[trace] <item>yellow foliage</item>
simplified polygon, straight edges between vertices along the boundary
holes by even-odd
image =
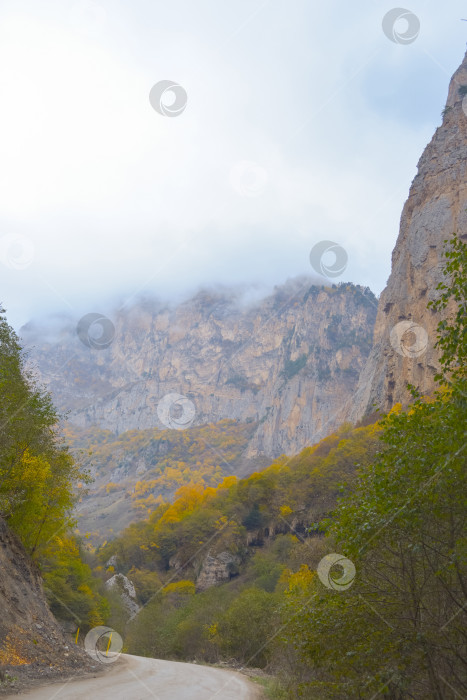
[[[103,617],[98,608],[94,608],[89,612],[88,617],[88,621],[91,627],[96,627],[104,624],[105,621]]]
[[[155,498],[153,494],[149,494],[146,498],[138,498],[134,503],[134,507],[141,510],[150,512],[156,508],[160,503],[159,497]]]
[[[181,594],[186,595],[194,595],[196,591],[195,585],[192,581],[186,580],[182,580],[182,581],[171,583],[164,587],[162,593],[166,595],[173,593]]]
[[[31,660],[22,655],[22,650],[18,648],[18,641],[12,642],[8,635],[0,650],[0,663],[2,664],[15,666],[24,665],[31,663]]]
[[[228,476],[224,478],[217,488],[218,490],[223,489],[228,489],[232,486],[237,482],[237,477],[234,475],[230,476]]]
[[[210,625],[205,625],[205,629],[207,634],[208,639],[212,640],[218,636],[218,624],[219,623],[215,622]]]
[[[312,582],[316,575],[314,571],[311,571],[307,565],[302,565],[298,571],[294,573],[289,573],[286,577],[288,584],[287,594],[306,594],[309,590]]]
[[[88,596],[92,598],[94,597],[93,591],[91,589],[88,584],[81,584],[78,588],[79,591],[86,594]]]

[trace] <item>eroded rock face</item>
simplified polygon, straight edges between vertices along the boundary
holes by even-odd
[[[127,611],[130,615],[132,617],[137,614],[140,608],[137,602],[136,591],[134,585],[130,579],[121,573],[116,574],[106,581],[105,586],[108,590],[116,590],[118,593]]]
[[[198,591],[202,591],[230,580],[237,570],[240,559],[236,556],[226,551],[215,555],[207,555],[202,564],[202,566],[196,582],[196,587]]]
[[[58,407],[70,412],[70,422],[82,427],[99,426],[118,434],[128,430],[156,427],[164,428],[157,409],[164,396],[174,393],[187,396],[194,405],[194,425],[217,422],[225,418],[257,424],[245,456],[251,459],[263,454],[269,458],[285,453],[292,454],[326,436],[347,419],[360,372],[369,353],[376,310],[376,300],[369,290],[351,285],[344,287],[313,285],[311,278],[298,278],[276,289],[272,295],[255,304],[246,305],[231,292],[204,292],[171,309],[152,300],[115,315],[115,339],[107,349],[97,350],[85,347],[77,337],[75,325],[65,320],[53,342],[44,342],[48,329],[29,326],[22,333],[41,378],[49,386]]]
[[[377,406],[386,411],[399,401],[405,407],[410,401],[407,383],[413,384],[424,394],[430,395],[435,388],[434,376],[438,369],[438,352],[434,346],[439,315],[426,307],[427,303],[437,297],[436,287],[441,280],[443,242],[454,232],[467,238],[467,99],[463,102],[463,86],[467,86],[467,53],[461,65],[452,78],[442,124],[436,131],[418,163],[418,172],[412,183],[408,199],[402,212],[399,235],[392,257],[392,270],[386,287],[380,297],[374,332],[373,348],[360,378],[355,402],[349,417],[354,421]],[[391,332],[400,322],[411,321],[415,326],[403,335],[401,346],[396,340],[394,331],[391,342]]]
[[[30,677],[45,675],[52,678],[72,669],[87,668],[91,667],[90,658],[66,636],[48,608],[39,572],[26,554],[20,542],[0,517],[0,665],[8,669],[11,675],[18,675],[21,670],[27,669]],[[74,632],[79,622],[73,628]]]

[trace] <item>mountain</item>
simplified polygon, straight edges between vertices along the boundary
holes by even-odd
[[[326,286],[313,284],[309,278],[297,278],[275,289],[271,295],[256,303],[246,304],[235,290],[203,291],[184,303],[171,307],[152,300],[140,301],[130,308],[118,311],[105,321],[114,339],[107,346],[96,349],[81,342],[76,331],[78,319],[63,319],[53,331],[47,324],[30,324],[22,329],[21,334],[40,379],[46,384],[59,408],[69,413],[69,423],[80,428],[100,427],[117,435],[126,431],[172,427],[177,421],[170,418],[170,396],[176,394],[190,411],[186,425],[200,426],[228,419],[256,425],[245,452],[245,458],[275,457],[283,453],[292,454],[326,436],[346,419],[361,370],[369,354],[376,311],[376,299],[369,289],[350,284]]]
[[[82,320],[62,319],[59,329],[31,324],[22,331],[36,372],[49,386],[59,407],[70,412],[65,435],[76,450],[94,448],[87,462],[96,477],[94,490],[79,506],[98,526],[111,513],[117,531],[135,517],[130,505],[149,516],[99,548],[96,573],[111,580],[133,580],[141,609],[129,629],[128,646],[135,653],[216,662],[219,658],[267,667],[276,652],[268,647],[288,627],[285,647],[278,652],[296,674],[294,681],[340,697],[373,696],[386,687],[418,697],[441,697],[438,682],[450,673],[457,684],[463,645],[462,538],[465,528],[461,481],[464,465],[465,377],[451,397],[416,404],[407,414],[393,413],[385,430],[385,450],[381,450],[380,427],[369,415],[357,429],[346,424],[331,434],[333,426],[369,413],[375,403],[385,409],[408,401],[407,382],[430,394],[439,360],[434,345],[439,316],[425,306],[437,297],[443,240],[456,230],[466,238],[466,184],[467,56],[451,82],[443,122],[423,154],[403,212],[389,280],[377,308],[371,291],[351,284],[326,286],[294,279],[260,302],[247,304],[232,292],[203,291],[183,304],[170,307],[150,299],[115,313],[111,320],[94,313]],[[46,606],[39,572],[0,517],[0,666],[19,666],[36,675],[59,675],[81,667],[84,656],[70,647]],[[76,567],[54,564],[50,579],[70,592],[72,606],[76,590],[94,599],[93,591],[76,578]],[[232,474],[246,475],[269,456],[278,456],[270,467],[238,481]],[[18,446],[24,454],[25,431],[19,421]],[[104,331],[103,339],[90,334],[96,322]],[[322,536],[330,527],[333,520],[335,541]],[[465,338],[465,325],[459,323],[458,344]],[[312,443],[293,458],[282,456]],[[334,577],[329,572],[334,564],[344,572]],[[56,604],[77,617],[56,595]],[[370,341],[375,318],[374,341],[370,354]]]
[[[417,174],[412,183],[409,195],[402,212],[399,235],[392,256],[392,269],[386,287],[380,296],[371,353],[361,375],[354,403],[349,418],[356,420],[377,405],[385,412],[398,402],[406,406],[410,400],[407,383],[416,386],[422,394],[430,395],[434,389],[434,377],[439,367],[438,352],[434,346],[439,315],[427,308],[427,303],[438,296],[437,285],[444,280],[441,272],[443,243],[454,232],[467,239],[467,97],[467,52],[462,63],[451,79],[442,125],[437,130],[419,160]]]
[[[427,395],[433,392],[439,354],[434,346],[439,315],[426,306],[440,294],[436,288],[441,279],[443,243],[454,232],[467,235],[467,56],[452,78],[442,124],[424,151],[401,216],[400,232],[393,252],[391,275],[378,303],[370,290],[351,284],[319,285],[310,278],[297,278],[275,288],[271,295],[253,303],[244,292],[235,289],[203,290],[182,304],[168,305],[154,299],[142,299],[109,315],[110,320],[96,313],[81,319],[63,318],[27,325],[21,333],[38,376],[48,386],[59,409],[68,412],[69,438],[72,446],[93,449],[92,460],[85,460],[97,482],[80,504],[81,527],[104,536],[117,532],[161,500],[173,497],[178,487],[197,482],[213,487],[230,475],[246,476],[281,454],[295,454],[330,434],[346,421],[357,422],[376,406],[387,412],[397,402],[409,404],[408,382]],[[96,323],[104,333],[104,343],[90,335]],[[172,429],[182,427],[183,438]]]

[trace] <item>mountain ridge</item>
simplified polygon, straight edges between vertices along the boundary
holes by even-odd
[[[352,398],[359,374],[370,349],[370,341],[376,310],[376,299],[368,289],[351,283],[319,286],[307,279],[297,278],[256,304],[239,309],[228,296],[205,290],[183,304],[170,308],[149,301],[118,314],[114,320],[115,339],[106,349],[95,350],[80,343],[72,324],[63,329],[62,336],[57,343],[41,342],[41,332],[47,339],[47,329],[23,328],[22,336],[30,350],[32,362],[37,366],[40,379],[46,383],[60,409],[69,412],[69,421],[81,429],[97,425],[118,434],[129,430],[168,427],[162,423],[157,408],[164,397],[175,393],[186,397],[194,406],[194,425],[216,422],[225,418],[258,424],[258,428],[249,445],[246,456],[252,458],[262,455],[272,458],[282,453],[294,453],[332,431],[346,419],[346,406]]]

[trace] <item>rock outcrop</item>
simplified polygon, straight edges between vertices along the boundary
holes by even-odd
[[[392,257],[392,270],[386,286],[380,297],[374,332],[373,347],[360,379],[350,418],[355,421],[376,406],[387,412],[396,402],[406,406],[411,398],[406,383],[414,384],[423,394],[430,395],[435,388],[434,376],[438,369],[438,352],[435,346],[437,325],[440,319],[438,314],[427,308],[427,303],[437,297],[436,287],[442,279],[442,262],[443,242],[454,233],[467,237],[467,97],[467,52],[463,62],[451,79],[442,125],[438,128],[419,161],[417,174],[412,183],[408,199],[402,211],[399,236]]]
[[[44,342],[49,333],[46,325],[25,327],[21,332],[40,377],[51,391],[57,406],[69,412],[69,421],[80,427],[98,426],[119,434],[128,430],[167,426],[162,423],[164,405],[160,403],[168,395],[184,395],[191,404],[193,425],[215,423],[225,418],[257,424],[246,453],[247,459],[263,455],[271,458],[283,453],[292,454],[324,437],[346,420],[360,373],[369,353],[377,304],[374,295],[367,289],[353,285],[313,285],[311,278],[298,278],[275,290],[272,295],[255,304],[246,305],[234,292],[201,292],[190,300],[175,307],[167,307],[154,301],[140,302],[127,311],[121,311],[114,316],[115,336],[107,348],[95,349],[85,346],[76,335],[76,322],[63,321],[54,341]]]
[[[116,574],[106,581],[105,586],[107,590],[115,590],[118,594],[125,608],[131,617],[137,614],[140,608],[137,601],[136,591],[134,585],[130,579],[121,573]]]
[[[209,554],[203,561],[202,566],[196,581],[196,590],[202,591],[230,580],[238,571],[238,566],[240,562],[240,558],[226,551],[225,551],[215,555]]]

